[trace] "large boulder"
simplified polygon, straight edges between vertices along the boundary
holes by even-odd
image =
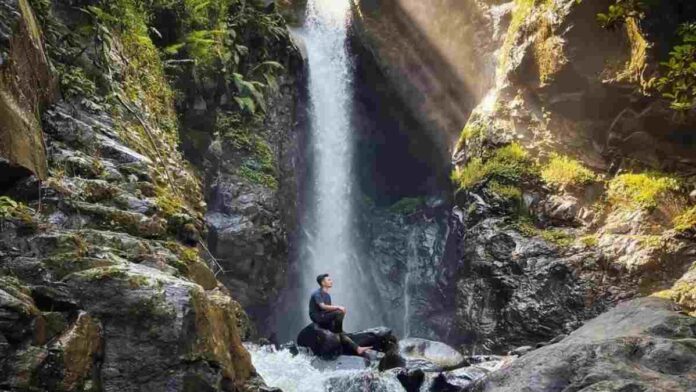
[[[321,328],[317,325],[312,323],[300,331],[297,338],[297,344],[301,347],[307,347],[316,355],[326,359],[334,359],[341,355],[342,351],[340,337],[330,331]]]
[[[696,319],[675,311],[673,303],[663,299],[647,297],[624,303],[590,321],[558,343],[547,346],[527,354],[502,370],[496,371],[477,383],[473,390],[479,392],[486,391],[507,392],[528,390],[545,391],[691,391],[696,383],[696,347],[694,343],[696,336]]]
[[[400,353],[407,358],[419,358],[424,359],[442,368],[451,368],[468,365],[468,363],[462,354],[450,346],[441,342],[417,338],[408,338],[399,342]]]
[[[337,358],[342,354],[353,355],[347,347],[342,347],[339,335],[325,329],[321,328],[313,322],[300,331],[297,338],[297,344],[301,347],[307,347],[316,355],[328,360]],[[398,345],[397,338],[393,335],[391,330],[385,327],[378,327],[346,335],[360,346],[371,346],[375,351],[385,352],[389,351]]]

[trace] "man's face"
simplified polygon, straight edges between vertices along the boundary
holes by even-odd
[[[322,282],[322,287],[327,288],[331,288],[333,285],[333,281],[331,277],[325,277],[323,281]]]

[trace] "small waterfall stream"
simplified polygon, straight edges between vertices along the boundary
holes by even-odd
[[[411,337],[411,287],[412,270],[417,267],[413,264],[417,262],[417,246],[416,242],[417,240],[415,231],[411,231],[408,238],[407,247],[406,272],[404,277],[403,292],[404,309],[403,324],[404,338]]]

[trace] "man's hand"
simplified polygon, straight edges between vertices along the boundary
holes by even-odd
[[[346,308],[342,306],[337,306],[338,310],[345,314],[346,314]]]

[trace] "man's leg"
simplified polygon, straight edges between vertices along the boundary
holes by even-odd
[[[340,334],[344,333],[343,332],[343,322],[345,315],[343,312],[339,311],[334,311],[336,312],[333,316],[333,325],[332,332]]]
[[[345,315],[343,312],[337,311],[339,313],[332,315],[333,319],[333,327],[334,327],[331,331],[339,335],[341,342],[343,346],[348,348],[352,353],[360,355],[358,352],[359,346],[350,338],[346,334],[343,330],[343,323]]]
[[[334,310],[336,311],[324,312],[317,315],[312,321],[319,325],[321,328],[326,329],[332,332],[337,333],[341,333],[336,331],[336,320],[340,317],[340,327],[342,328],[343,313],[338,310]]]
[[[339,334],[341,341],[341,342],[344,347],[346,346],[350,349],[353,354],[358,354],[358,350],[359,346],[351,339],[344,333],[343,332]]]

